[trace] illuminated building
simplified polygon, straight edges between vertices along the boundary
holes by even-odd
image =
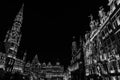
[[[61,63],[57,62],[56,65],[52,65],[50,61],[47,65],[45,62],[41,63],[39,62],[38,55],[35,55],[35,56],[30,64],[30,62],[27,62],[25,65],[23,74],[26,75],[30,76],[30,78],[37,79],[41,79],[52,80],[56,79],[60,80],[64,80],[65,77],[69,75],[66,75],[64,71],[64,67],[59,64]]]
[[[98,21],[97,23],[94,19],[93,21],[93,18],[91,14],[91,22],[90,23],[91,31],[89,32],[85,35],[86,43],[84,45],[84,49],[85,57],[84,56],[85,63],[85,67],[86,71],[85,69],[86,76],[92,77],[93,74],[99,74],[99,72],[97,70],[97,64],[96,64],[99,59],[98,57],[99,55],[97,53],[97,46],[98,48],[96,41],[97,43],[96,39],[97,41],[97,37],[96,36],[93,40],[93,37],[96,33],[98,30],[98,26],[97,28],[98,24]]]
[[[30,62],[27,62],[24,66],[23,72],[24,70],[24,75],[29,75],[31,70],[31,68],[30,70],[31,66]]]
[[[100,77],[104,80],[106,79],[109,80],[115,80],[119,78],[119,76],[115,76],[115,75],[119,75],[120,68],[119,65],[120,64],[119,61],[120,56],[119,51],[120,51],[119,47],[120,43],[119,41],[120,35],[119,31],[120,23],[120,0],[109,0],[108,7],[109,5],[110,9],[108,12],[105,12],[103,7],[100,7],[99,13],[100,21],[97,25],[97,27],[95,24],[98,22],[94,20],[91,20],[91,22],[90,27],[91,27],[91,31],[87,34],[86,35],[86,42],[84,47],[85,57],[86,72],[86,76],[91,77],[91,78],[96,75],[99,76],[99,79],[101,80]],[[92,27],[91,25],[92,24],[93,24]],[[93,19],[92,16],[91,18]],[[96,26],[96,28],[94,27]]]
[[[21,31],[23,20],[23,14],[24,4],[23,4],[20,10],[16,16],[14,20],[14,22],[11,29],[8,31],[4,41],[5,45],[4,44],[6,52],[4,53],[0,52],[0,69],[2,69],[7,73],[14,74],[19,73],[25,76],[29,76],[29,78],[37,80],[41,79],[54,80],[54,79],[61,80],[67,79],[67,75],[68,77],[70,76],[66,73],[64,73],[64,67],[58,62],[57,61],[56,65],[53,65],[49,62],[48,64],[44,63],[40,63],[38,57],[38,55],[35,55],[35,56],[32,61],[33,62],[26,62],[26,58],[27,52],[24,52],[23,59],[21,59],[17,58],[18,51],[18,47],[20,46],[21,37],[22,37]],[[80,55],[80,53],[78,57],[75,58],[79,58]]]
[[[16,56],[18,52],[18,48],[20,44],[21,36],[20,28],[22,27],[23,13],[24,4],[23,3],[22,7],[18,13],[15,19],[14,20],[13,26],[12,26],[11,30],[8,31],[4,41],[5,45],[5,48],[6,52],[4,53],[0,52],[0,68],[7,72],[11,72],[13,73],[18,72],[23,73],[24,63],[25,59],[26,55],[25,57],[26,54],[24,55],[23,60],[16,58]]]

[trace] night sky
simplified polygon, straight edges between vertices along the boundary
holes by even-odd
[[[33,2],[24,2],[24,17],[22,29],[22,38],[21,43],[19,49],[19,54],[17,54],[19,58],[22,58],[23,54],[23,52],[27,51],[27,61],[31,61],[35,55],[36,54],[38,54],[40,62],[44,62],[48,63],[49,61],[53,64],[55,64],[56,61],[60,61],[62,65],[68,65],[70,61],[71,57],[71,48],[72,36],[75,36],[79,39],[80,36],[84,36],[85,32],[88,30],[90,30],[89,25],[89,17],[88,17],[91,13],[97,18],[99,7],[99,6],[108,4],[107,3],[107,0],[84,0],[81,2],[76,2],[74,5],[71,1],[71,4],[60,4],[59,2],[55,4],[56,3],[48,2],[34,2],[35,0],[31,1]],[[4,40],[6,33],[6,31],[12,27],[13,21],[23,2],[23,0],[12,0],[14,1],[8,0],[10,1],[2,2],[0,4],[0,21],[1,19],[0,28],[0,33],[1,49],[2,51],[3,41]]]

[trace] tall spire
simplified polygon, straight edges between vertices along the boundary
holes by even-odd
[[[14,21],[16,21],[22,23],[23,17],[24,4],[23,4],[16,17]]]
[[[5,45],[6,53],[13,57],[17,57],[16,56],[20,42],[21,38],[21,34],[20,29],[22,27],[23,13],[24,4],[23,4],[20,10],[16,16],[14,20],[13,26],[12,26],[11,30],[8,30],[7,34],[4,41],[5,43]]]

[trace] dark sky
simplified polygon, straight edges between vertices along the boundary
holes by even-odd
[[[80,36],[84,36],[85,33],[88,29],[89,31],[89,19],[88,17],[91,13],[97,17],[99,6],[107,3],[107,0],[84,0],[81,2],[74,4],[73,5],[71,1],[71,4],[61,4],[58,2],[57,4],[50,2],[52,3],[46,2],[34,2],[34,0],[31,2],[24,2],[25,3],[24,12],[24,19],[22,28],[22,32],[23,36],[22,35],[21,45],[19,49],[19,56],[22,57],[24,51],[26,50],[28,54],[27,55],[27,61],[29,60],[31,61],[36,53],[37,55],[38,53],[40,62],[47,62],[51,61],[54,65],[56,61],[60,61],[62,63],[61,64],[65,65],[69,64],[71,57],[71,48],[72,36],[76,36],[77,38]],[[0,16],[1,23],[0,24],[0,28],[1,44],[3,40],[7,30],[11,28],[13,21],[23,2],[23,1],[19,0],[16,0],[11,2],[10,1],[2,2],[0,4],[5,4],[0,6],[1,7]]]

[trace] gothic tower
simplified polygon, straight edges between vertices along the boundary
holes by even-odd
[[[4,41],[5,45],[6,54],[12,57],[16,57],[16,55],[18,51],[19,43],[20,45],[21,35],[20,28],[22,27],[23,13],[24,4],[23,4],[20,10],[16,16],[16,19],[15,17],[13,25],[10,31],[9,29],[8,31]]]

